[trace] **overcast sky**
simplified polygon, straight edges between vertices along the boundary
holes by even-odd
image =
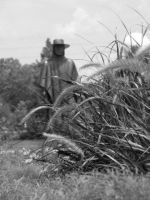
[[[150,1],[148,0],[76,0],[0,0],[0,57],[11,57],[18,58],[22,64],[28,63],[32,63],[40,59],[40,54],[42,47],[45,43],[46,38],[50,37],[51,41],[56,38],[64,38],[65,42],[71,44],[70,48],[66,50],[66,56],[74,59],[78,67],[83,63],[76,60],[77,59],[88,59],[83,50],[90,52],[95,50],[94,46],[102,46],[107,44],[113,40],[113,38],[109,32],[101,25],[97,22],[100,21],[110,28],[113,33],[117,32],[121,39],[124,35],[125,31],[118,17],[113,12],[117,13],[131,30],[136,31],[140,31],[140,24],[144,23],[144,20],[129,7],[133,7],[136,9],[150,22]]]

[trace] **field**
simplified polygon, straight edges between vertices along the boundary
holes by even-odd
[[[106,173],[99,173],[95,171],[90,172],[82,174],[76,173],[71,173],[64,176],[56,176],[55,178],[52,176],[48,177],[43,175],[41,177],[42,166],[38,163],[26,163],[27,157],[25,152],[30,149],[35,149],[39,147],[43,141],[35,141],[29,140],[21,142],[19,141],[8,142],[1,147],[0,166],[1,164],[0,177],[0,200],[57,200],[61,199],[68,200],[115,200],[131,200],[148,200],[150,195],[149,184],[150,186],[150,178],[148,173],[146,176],[135,176],[129,172],[125,172],[122,174],[116,171],[109,171]]]

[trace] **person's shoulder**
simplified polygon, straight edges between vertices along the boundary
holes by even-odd
[[[74,65],[76,64],[74,62],[73,59],[69,58],[65,58],[67,60],[65,61],[71,64]]]

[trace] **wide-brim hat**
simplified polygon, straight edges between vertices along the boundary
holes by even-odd
[[[70,47],[70,45],[69,44],[65,44],[63,39],[54,39],[53,42],[52,46],[53,44],[53,46],[58,45],[62,45],[66,48]]]

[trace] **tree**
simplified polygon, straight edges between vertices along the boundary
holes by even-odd
[[[44,62],[49,60],[50,58],[51,60],[52,54],[52,46],[51,42],[49,38],[47,38],[45,43],[45,47],[43,47],[41,54],[41,62],[44,63]]]

